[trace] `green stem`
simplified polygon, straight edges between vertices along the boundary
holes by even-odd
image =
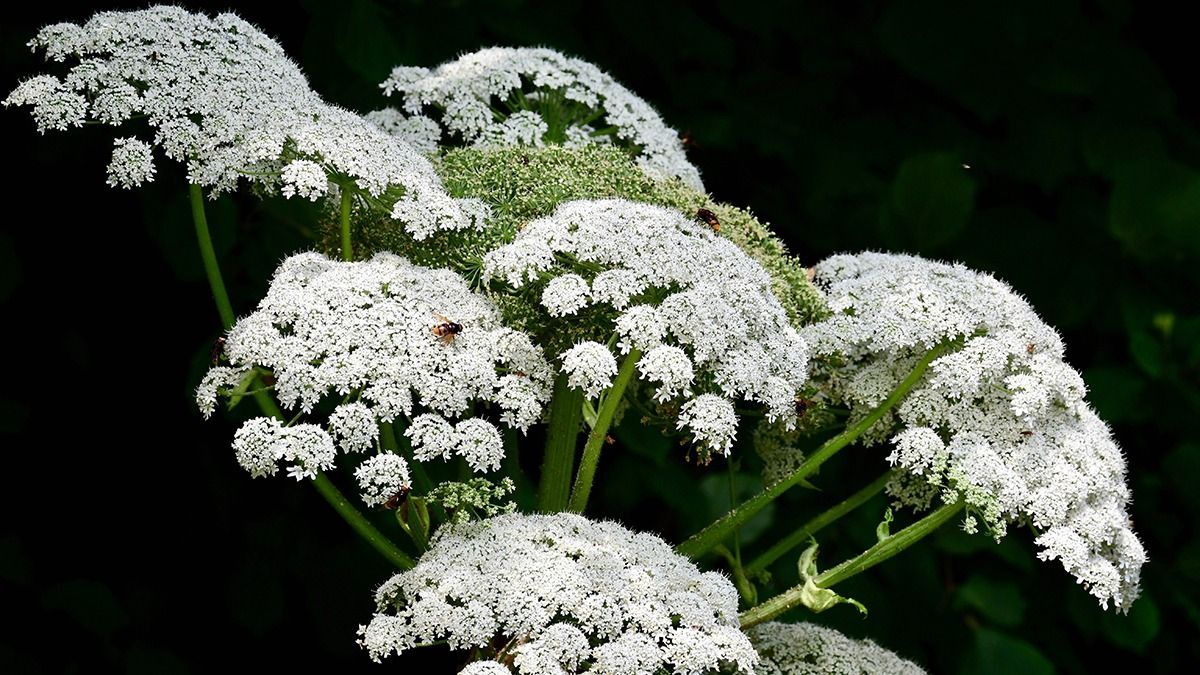
[[[264,414],[282,421],[286,421],[285,417],[273,398],[265,391],[260,391],[253,394],[253,397]]]
[[[569,386],[565,375],[560,374],[556,380],[550,407],[546,447],[542,467],[538,493],[538,511],[548,513],[563,511],[567,507],[577,439],[582,415],[583,392]]]
[[[813,473],[826,461],[864,433],[896,406],[919,381],[932,361],[962,342],[960,340],[942,344],[932,349],[919,360],[912,370],[896,387],[885,400],[863,418],[823,444],[790,475],[769,486],[765,490],[705,528],[678,546],[677,551],[686,556],[695,559],[712,549],[715,545],[726,539],[734,529],[742,525],[790,488],[799,483]]]
[[[730,568],[734,584],[741,598],[750,606],[755,605],[757,592],[754,586],[746,575],[744,570],[735,554],[724,545],[720,544],[714,547],[714,552],[725,559]]]
[[[959,500],[950,504],[945,504],[918,521],[879,542],[858,556],[820,574],[815,580],[818,586],[827,588],[859,574],[891,558],[927,536],[964,509],[966,502]]]
[[[750,562],[745,568],[746,574],[752,576],[762,571],[792,549],[806,542],[816,533],[831,523],[835,522],[867,501],[884,489],[893,475],[890,471],[841,502],[813,518],[792,533],[777,542],[773,546]]]
[[[402,569],[410,569],[414,564],[413,560],[390,541],[354,507],[325,475],[319,473],[313,482],[318,491],[350,525],[357,532],[390,561]],[[189,184],[189,194],[193,218],[202,259],[223,326],[226,330],[233,325],[235,318],[224,284],[209,232],[201,187],[195,184]],[[263,413],[284,421],[284,416],[272,397],[265,391],[257,391],[253,396]]]
[[[964,502],[960,500],[942,506],[915,523],[880,541],[859,555],[824,572],[812,579],[818,588],[827,589],[891,558],[927,536],[964,509]],[[799,584],[740,615],[740,622],[743,629],[768,621],[801,604],[806,591],[804,584]]]
[[[343,259],[348,262],[354,260],[351,235],[350,221],[350,217],[353,195],[348,187],[342,185],[341,189],[340,212],[341,234],[341,246]]]
[[[402,570],[411,569],[415,564],[412,558],[398,548],[360,512],[354,507],[324,473],[318,473],[313,480],[313,484],[321,495],[358,534],[386,558]],[[254,396],[260,408],[265,414],[283,420],[282,411],[271,397],[263,391]]]
[[[398,548],[372,524],[351,504],[326,475],[319,473],[312,481],[318,491],[355,531],[382,555],[402,570],[411,569],[415,564],[412,558]]]
[[[213,245],[207,221],[202,190],[198,184],[189,184],[189,195],[193,220],[200,252],[204,267],[223,327],[226,331],[235,323],[235,315],[224,284]]]
[[[313,480],[313,484],[322,496],[356,532],[386,558],[402,569],[411,569],[415,563],[411,558],[397,547],[347,500],[340,491],[325,474],[319,472]],[[285,419],[282,412],[272,397],[263,390],[253,396],[264,414],[281,420]]]
[[[596,416],[596,420],[587,439],[568,507],[570,511],[581,513],[585,510],[589,499],[600,454],[605,442],[618,405],[634,372],[637,361],[641,358],[641,351],[632,348],[624,359],[610,388],[605,395]]]
[[[729,508],[732,509],[736,508],[736,493],[734,480],[735,476],[733,461],[730,459],[726,461],[728,472],[728,486]],[[733,533],[733,551],[736,568],[741,569],[743,566],[741,551],[740,534],[740,528],[735,527]]]
[[[415,461],[412,457],[411,447],[404,432],[407,426],[404,418],[399,416],[392,422],[381,422],[380,427],[380,438],[382,447],[401,455],[408,461],[415,487],[423,494],[427,494],[433,489],[434,485],[422,463]]]
[[[582,406],[582,418],[589,429],[593,429],[596,426],[598,414],[595,408],[592,404],[590,400],[584,399]]]

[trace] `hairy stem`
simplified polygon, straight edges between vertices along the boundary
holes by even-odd
[[[202,190],[198,184],[189,184],[189,194],[193,219],[199,248],[206,274],[224,330],[228,330],[235,323],[235,315],[224,284],[213,245],[207,221]]]
[[[818,575],[812,580],[818,588],[827,589],[891,558],[927,536],[964,509],[964,502],[959,500],[954,503],[943,505],[915,523],[880,541],[859,555],[836,566]],[[801,604],[805,593],[805,584],[799,584],[753,608],[740,615],[740,622],[743,629],[768,621]]]
[[[852,443],[895,407],[920,380],[931,362],[962,342],[953,341],[937,346],[924,355],[905,378],[893,390],[886,399],[863,418],[826,442],[810,455],[792,474],[769,486],[765,490],[694,535],[676,548],[678,552],[693,559],[703,555],[728,537],[732,532],[758,513],[771,502],[816,471],[822,464],[843,448]]]
[[[350,221],[350,217],[353,195],[348,187],[342,186],[341,190],[340,207],[341,241],[342,256],[345,261],[349,262],[354,260],[351,235]]]
[[[624,359],[610,388],[605,395],[596,416],[595,422],[587,439],[568,507],[570,511],[581,513],[586,509],[593,483],[598,461],[616,411],[635,369],[635,365],[642,355],[638,349],[631,349]]]
[[[745,569],[747,575],[753,575],[764,570],[778,559],[796,547],[806,542],[817,532],[826,526],[838,520],[864,503],[883,490],[893,474],[889,471],[841,502],[818,515],[776,543],[749,563]]]
[[[577,439],[582,415],[583,392],[569,386],[565,375],[560,374],[556,380],[549,411],[546,447],[542,467],[538,493],[538,511],[548,513],[563,511],[567,507]]]

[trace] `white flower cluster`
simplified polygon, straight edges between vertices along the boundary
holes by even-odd
[[[908,661],[868,640],[854,640],[835,630],[815,624],[769,622],[749,628],[748,634],[760,657],[760,661],[756,671],[759,675],[924,675],[925,671],[914,663]]]
[[[454,200],[446,193],[430,162],[419,152],[355,114],[325,103],[310,89],[306,78],[275,41],[232,13],[212,18],[176,7],[160,6],[140,11],[99,13],[83,25],[64,23],[43,28],[30,45],[45,50],[48,59],[61,62],[73,57],[79,60],[63,78],[44,74],[23,81],[5,100],[4,105],[30,105],[39,130],[76,128],[88,120],[117,125],[142,116],[155,131],[154,143],[169,157],[187,163],[189,181],[211,188],[213,194],[234,189],[244,176],[290,196],[297,194],[312,200],[327,192],[330,179],[350,180],[373,197],[382,198],[394,188],[403,188],[403,196],[386,207],[419,239],[438,229],[461,229],[481,225],[486,209],[475,200]],[[154,173],[150,149],[144,142],[119,138],[109,170],[109,184],[131,187],[151,179]]]
[[[807,349],[772,292],[770,276],[737,246],[672,209],[617,199],[563,203],[552,215],[528,223],[511,243],[485,255],[484,274],[518,287],[549,277],[541,301],[552,316],[570,316],[587,306],[607,305],[620,313],[615,322],[620,352],[644,351],[636,367],[641,378],[656,386],[654,398],[660,402],[693,395],[692,386],[714,389],[685,404],[679,420],[698,441],[719,452],[728,453],[738,426],[731,400],[743,398],[765,405],[768,417],[791,427],[795,421],[795,396],[807,378]],[[615,359],[603,344],[583,343],[563,354],[564,367],[574,385],[585,389],[590,396],[607,387],[616,371]]]
[[[637,161],[647,173],[657,178],[678,178],[694,188],[704,190],[698,170],[686,158],[681,140],[652,107],[591,63],[544,48],[488,48],[464,55],[433,70],[419,67],[396,67],[382,86],[386,94],[403,94],[403,113],[393,110],[372,113],[372,119],[402,138],[424,145],[438,126],[428,115],[438,115],[447,135],[457,135],[466,142],[481,145],[542,145],[552,127],[564,136],[557,140],[566,145],[612,142],[636,152]]]
[[[397,496],[405,494],[411,489],[411,484],[408,463],[400,456],[391,452],[384,452],[366,459],[355,471],[355,477],[359,485],[361,497],[368,506],[382,506]]]
[[[435,458],[449,459],[454,453],[462,456],[471,467],[477,471],[498,470],[504,453],[502,437],[498,429],[486,420],[475,418],[468,418],[453,425],[440,415],[428,413],[416,417],[405,433],[412,441],[414,458],[421,461],[428,461]]]
[[[606,346],[596,342],[586,341],[575,345],[561,354],[563,364],[562,369],[567,374],[569,386],[583,390],[588,398],[593,398],[611,386],[613,378],[618,374],[618,367],[614,356]]]
[[[131,189],[153,179],[156,171],[153,160],[152,149],[150,145],[134,138],[119,138],[114,141],[114,148],[111,161],[107,169],[108,177],[107,182],[110,186]]]
[[[1129,500],[1123,456],[1106,426],[1084,401],[1085,387],[1080,375],[1063,361],[1063,346],[1058,334],[1003,282],[966,268],[902,255],[868,253],[833,256],[816,267],[816,279],[827,295],[833,316],[801,331],[815,354],[841,363],[823,372],[829,394],[861,416],[881,402],[928,349],[947,340],[963,339],[963,347],[933,360],[925,377],[897,409],[900,427],[890,461],[919,477],[926,489],[895,485],[892,493],[906,503],[926,507],[940,489],[945,500],[963,498],[999,538],[1010,521],[1030,522],[1037,530],[1041,559],[1057,559],[1106,606],[1109,601],[1126,611],[1138,594],[1140,569],[1147,556],[1132,529],[1126,506]],[[876,428],[875,440],[895,427],[895,415]]]
[[[337,407],[329,417],[327,438],[347,452],[367,450],[376,443],[378,421],[391,421],[401,415],[412,419],[416,405],[429,411],[417,416],[408,431],[420,460],[461,454],[476,470],[496,469],[503,454],[499,431],[491,422],[470,416],[476,402],[497,404],[503,423],[524,430],[537,421],[549,396],[553,372],[540,351],[526,335],[501,326],[498,310],[489,300],[469,290],[466,281],[451,271],[422,268],[392,254],[379,254],[365,262],[338,262],[312,252],[288,257],[277,270],[267,294],[256,311],[241,320],[230,330],[223,350],[233,365],[213,368],[197,390],[197,403],[206,416],[214,410],[218,392],[237,385],[252,368],[271,372],[275,396],[286,407],[310,413],[321,400],[333,396],[354,399]],[[448,316],[463,329],[448,342],[433,332]],[[444,417],[469,416],[452,426]],[[272,472],[263,467],[255,475]]]
[[[336,454],[334,444],[328,433],[318,425],[302,424],[286,427],[278,420],[272,418],[258,417],[247,421],[235,432],[233,447],[238,463],[255,478],[276,474],[280,462],[290,463],[286,473],[297,480],[316,477],[318,472],[332,468]]]
[[[575,514],[511,515],[439,529],[432,546],[413,569],[396,575],[377,591],[378,613],[360,631],[360,642],[376,661],[394,652],[399,654],[421,643],[445,640],[453,650],[506,645],[519,675],[560,675],[584,672],[609,675],[635,675],[660,672],[696,674],[722,672],[752,673],[757,657],[738,626],[737,593],[729,580],[715,572],[702,573],[656,535],[632,532],[615,523],[591,521]],[[510,673],[500,664],[468,667],[465,673]]]

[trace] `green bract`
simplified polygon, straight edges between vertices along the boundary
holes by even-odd
[[[435,161],[435,168],[453,197],[476,197],[492,208],[492,215],[483,231],[443,231],[421,241],[414,241],[401,224],[379,216],[362,214],[355,235],[363,256],[382,249],[397,252],[423,265],[455,267],[470,277],[477,272],[484,253],[512,241],[520,227],[532,219],[549,215],[562,202],[586,199],[619,198],[671,207],[691,217],[701,208],[711,210],[719,220],[721,233],[767,269],[773,280],[773,290],[795,326],[809,324],[829,314],[820,295],[808,280],[804,266],[787,252],[785,245],[748,211],[719,202],[677,180],[656,180],[646,175],[622,149],[603,146],[557,147],[519,147],[484,149],[464,148],[447,151]],[[327,220],[322,241],[329,250],[336,249],[339,236],[335,220]]]

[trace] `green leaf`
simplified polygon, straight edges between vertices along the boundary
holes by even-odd
[[[1031,554],[1028,545],[1023,543],[1016,537],[1007,537],[996,543],[991,537],[978,534],[968,534],[960,528],[942,527],[933,536],[933,540],[938,549],[955,556],[961,556],[982,553],[993,555],[1019,570],[1028,571],[1034,568],[1036,559]]]
[[[998,581],[981,574],[975,574],[957,589],[954,601],[955,607],[972,609],[998,625],[1006,627],[1018,626],[1023,620],[1026,607],[1026,602],[1019,588],[1015,583]]]
[[[227,409],[232,411],[243,399],[252,386],[257,387],[262,385],[258,383],[259,372],[254,369],[250,369],[242,378],[234,389],[228,392]]]
[[[1055,671],[1054,665],[1035,647],[1026,641],[987,629],[981,629],[976,632],[974,645],[965,665],[961,672],[977,675],[1010,675],[1016,673],[1024,675],[1052,675]]]
[[[1177,447],[1163,460],[1162,473],[1172,485],[1179,500],[1185,505],[1191,508],[1193,513],[1200,513],[1200,492],[1195,487],[1200,484],[1200,445],[1193,443],[1183,443]]]
[[[1162,342],[1154,336],[1143,330],[1137,330],[1129,334],[1129,346],[1134,359],[1142,370],[1153,378],[1161,378],[1167,369],[1167,356]]]
[[[1089,393],[1088,398],[1100,416],[1109,422],[1114,423],[1143,420],[1149,418],[1151,412],[1147,407],[1144,394],[1148,382],[1129,366],[1107,366],[1086,369],[1083,374]]]
[[[1161,260],[1179,261],[1200,256],[1200,174],[1189,167],[1167,161],[1146,160],[1127,164],[1120,168],[1109,203],[1109,230],[1134,255],[1146,261]]]
[[[1158,634],[1160,626],[1160,613],[1152,597],[1144,593],[1133,605],[1127,615],[1110,612],[1104,613],[1101,620],[1102,631],[1110,642],[1128,650],[1141,653]]]
[[[953,240],[967,225],[973,212],[976,186],[958,156],[953,153],[929,153],[910,157],[902,163],[891,186],[889,199],[881,215],[882,232],[894,245],[924,249],[934,248]]]
[[[839,604],[850,604],[854,606],[865,616],[868,612],[867,608],[857,600],[839,595],[830,589],[818,587],[814,580],[819,574],[816,563],[816,556],[819,548],[815,538],[812,544],[802,553],[798,561],[799,575],[803,582],[800,599],[801,604],[814,612],[819,613]]]
[[[700,490],[705,496],[706,522],[712,522],[727,514],[731,506],[729,496],[729,476],[722,471],[713,473],[700,480]],[[762,536],[774,521],[775,504],[770,504],[765,509],[738,528],[740,540],[744,547],[752,544]],[[736,498],[735,503],[740,504],[763,490],[762,478],[756,474],[736,473],[734,480]],[[697,505],[693,504],[691,508],[696,511]]]
[[[42,605],[47,609],[60,611],[73,619],[85,630],[106,640],[110,639],[129,625],[130,619],[119,601],[108,585],[100,582],[84,579],[73,579],[51,587],[42,595]]]
[[[883,519],[876,528],[876,532],[877,540],[881,542],[890,537],[890,526],[894,518],[892,509],[888,508],[885,512]]]

